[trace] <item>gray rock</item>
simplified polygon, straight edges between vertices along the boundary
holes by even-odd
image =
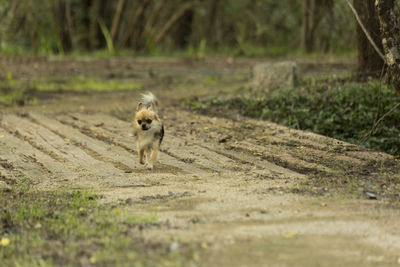
[[[281,88],[290,87],[295,87],[297,84],[297,64],[292,61],[285,61],[281,62],[271,62],[259,64],[253,66],[251,71],[252,75],[251,88],[256,91],[263,92],[271,92]]]
[[[11,188],[8,184],[3,181],[0,181],[0,191],[10,191],[11,189]]]
[[[371,199],[376,200],[377,198],[376,194],[371,192],[365,192],[365,193],[369,199]]]

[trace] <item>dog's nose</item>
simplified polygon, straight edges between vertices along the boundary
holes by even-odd
[[[147,129],[145,124],[142,124],[142,128],[143,130]]]

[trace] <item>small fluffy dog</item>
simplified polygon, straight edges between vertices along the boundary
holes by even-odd
[[[138,158],[140,164],[145,164],[148,169],[153,169],[153,165],[157,158],[159,148],[163,139],[164,133],[164,126],[157,113],[157,100],[155,96],[150,92],[142,95],[142,100],[138,103],[137,110],[133,124],[133,133],[137,140]],[[145,156],[146,161],[147,162],[143,161]]]

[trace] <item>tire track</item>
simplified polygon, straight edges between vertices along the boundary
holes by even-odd
[[[63,165],[56,161],[47,154],[35,148],[26,142],[21,142],[21,140],[15,136],[8,133],[2,128],[0,128],[0,136],[2,137],[0,140],[0,165],[8,172],[14,174],[11,176],[18,178],[29,178],[33,181],[40,183],[46,180],[56,179],[64,179],[66,178],[60,170],[62,169]],[[67,174],[71,176],[71,173]]]
[[[167,135],[163,142],[162,152],[169,155],[186,164],[191,165],[208,173],[224,173],[231,172],[244,171],[248,168],[242,166],[239,161],[203,147],[195,143],[171,135]],[[69,120],[69,123],[85,125],[87,128],[90,124],[90,130],[96,131],[98,136],[104,139],[104,133],[107,132],[107,135],[123,135],[124,132],[128,133],[131,127],[129,123],[120,120],[107,114],[94,115],[74,114],[74,120]],[[101,129],[95,126],[97,125],[101,125]],[[170,132],[174,132],[173,128]],[[79,122],[80,120],[84,122]]]
[[[2,123],[0,126],[2,128],[9,134],[14,136],[22,141],[24,141],[28,143],[33,147],[36,149],[45,153],[55,160],[61,162],[63,162],[63,159],[55,153],[46,149],[45,147],[34,141],[34,139],[28,137],[22,134],[21,133],[18,129],[14,128],[15,129],[11,129],[9,125],[5,124]]]
[[[58,116],[58,121],[62,123],[78,129],[84,134],[93,138],[95,138],[106,143],[113,144],[123,148],[127,151],[134,155],[135,159],[137,157],[136,146],[133,137],[126,137],[120,132],[116,133],[104,127],[103,124],[92,121],[91,122],[90,117],[88,121],[82,119],[83,115],[79,114],[72,117],[66,116]],[[188,173],[201,173],[205,174],[210,172],[205,171],[197,166],[193,166],[193,164],[189,164],[183,160],[175,157],[167,153],[162,149],[160,154],[160,158],[158,164],[159,165],[161,164],[163,167],[173,173],[178,171],[182,171]],[[98,125],[102,125],[101,127],[91,126],[91,125]]]
[[[58,135],[65,140],[69,140],[73,144],[79,147],[84,150],[87,154],[96,159],[100,161],[111,163],[114,167],[123,171],[127,173],[135,172],[138,168],[138,164],[133,164],[133,159],[129,162],[122,157],[126,156],[128,155],[120,155],[123,151],[116,151],[109,145],[103,143],[99,145],[96,140],[83,135],[80,131],[73,129],[62,124],[55,120],[51,119],[39,114],[31,113],[28,117],[32,122],[42,126],[46,128],[52,132]]]
[[[88,176],[94,179],[101,177],[106,180],[112,177],[125,173],[120,170],[115,168],[112,164],[98,160],[92,157],[79,147],[68,142],[58,135],[55,134],[49,130],[24,118],[13,115],[8,115],[3,117],[2,123],[2,127],[8,129],[8,132],[18,133],[15,136],[22,140],[26,141],[38,150],[50,156],[55,160],[63,164],[62,170],[70,169],[72,173],[79,173],[83,176]]]

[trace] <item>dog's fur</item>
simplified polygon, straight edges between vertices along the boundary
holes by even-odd
[[[145,164],[148,169],[153,169],[154,162],[156,161],[158,153],[164,134],[164,128],[163,124],[158,115],[157,110],[157,100],[155,96],[150,92],[142,95],[142,101],[138,103],[137,110],[133,124],[133,131],[137,141],[138,159],[140,164]],[[144,161],[144,156],[146,161]]]

